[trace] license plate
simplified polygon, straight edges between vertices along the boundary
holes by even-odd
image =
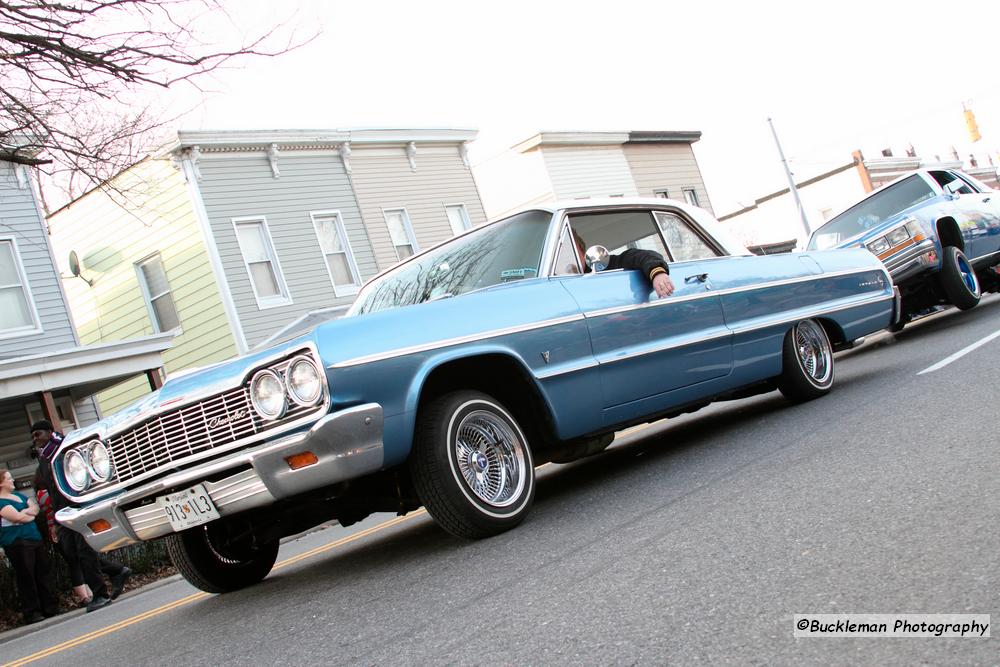
[[[218,511],[204,486],[200,484],[182,491],[158,497],[156,501],[163,509],[174,531],[179,531],[207,523],[220,517]]]

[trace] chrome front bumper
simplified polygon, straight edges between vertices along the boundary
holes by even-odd
[[[374,402],[323,416],[308,431],[280,438],[168,476],[82,508],[65,508],[57,512],[57,521],[84,536],[95,550],[104,551],[163,536],[173,532],[166,515],[158,504],[149,503],[127,510],[123,508],[145,499],[158,497],[172,490],[203,483],[222,517],[272,504],[277,500],[377,471],[383,466],[383,415],[381,406]],[[291,469],[285,459],[306,450],[315,454],[319,462],[296,470]],[[100,519],[108,521],[112,527],[96,534],[88,525]],[[205,480],[231,469],[243,468],[250,467],[213,482]]]

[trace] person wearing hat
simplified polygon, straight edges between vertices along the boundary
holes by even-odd
[[[92,598],[86,607],[89,613],[107,605],[122,592],[131,572],[129,568],[103,558],[88,544],[82,535],[58,523],[53,536],[69,566],[71,573],[78,570],[92,593]],[[51,423],[47,420],[40,420],[31,425],[31,435],[34,447],[39,456],[39,466],[36,476],[37,487],[47,490],[52,513],[71,505],[69,500],[64,496],[55,482],[52,466],[52,460],[62,442],[62,436],[54,431]],[[101,574],[106,574],[110,577],[112,586],[110,592]]]

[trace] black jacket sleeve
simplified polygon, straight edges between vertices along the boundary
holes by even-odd
[[[660,272],[669,274],[668,267],[662,256],[653,251],[638,249],[627,249],[619,255],[610,255],[608,269],[640,270],[651,281]]]

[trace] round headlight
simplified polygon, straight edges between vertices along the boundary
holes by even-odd
[[[274,371],[265,370],[256,374],[251,383],[250,391],[252,404],[257,412],[265,419],[272,420],[280,418],[284,413],[286,405],[285,389],[280,378]]]
[[[100,442],[96,442],[91,447],[88,456],[88,461],[90,470],[96,482],[105,482],[111,477],[111,461],[109,453],[106,446]]]
[[[82,491],[88,487],[90,480],[90,475],[84,458],[79,451],[73,450],[66,454],[63,464],[64,471],[66,479],[71,488],[76,491]]]
[[[319,370],[312,361],[306,358],[299,358],[292,361],[286,372],[286,378],[289,394],[293,401],[306,406],[315,404],[322,395],[322,382]]]

